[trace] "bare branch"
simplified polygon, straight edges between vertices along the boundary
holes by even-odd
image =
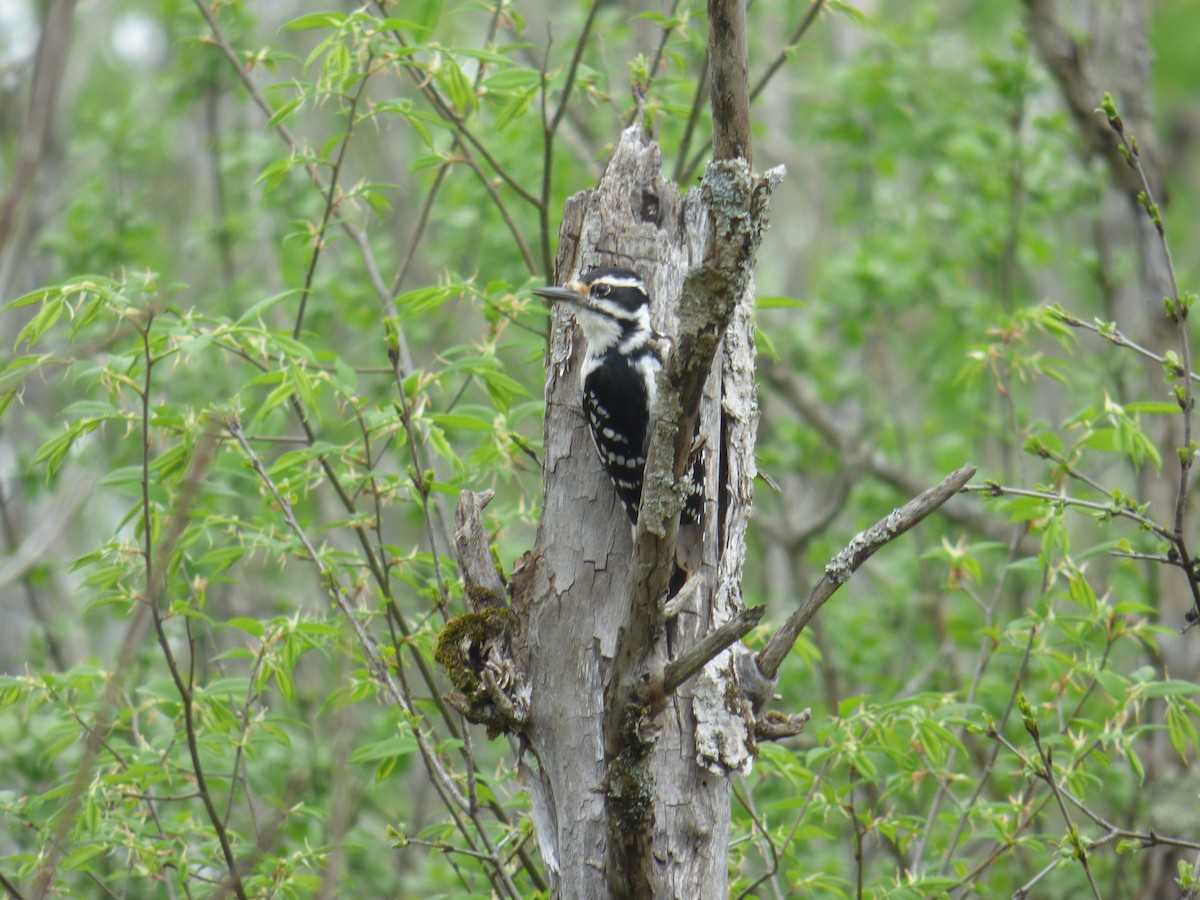
[[[720,653],[751,631],[761,620],[766,611],[765,605],[744,609],[717,628],[696,644],[664,667],[663,692],[670,695]]]
[[[708,0],[709,39],[708,46],[711,75],[711,101],[713,116],[713,143],[715,160],[744,159],[749,165],[753,162],[749,110],[748,57],[746,35],[746,5],[744,0]]]
[[[967,464],[954,471],[939,484],[926,490],[853,539],[850,544],[827,564],[823,576],[800,607],[771,638],[756,659],[762,674],[769,679],[775,678],[782,662],[807,624],[825,603],[851,576],[857,569],[879,549],[917,524],[940,507],[963,487],[976,471],[975,466]]]
[[[492,490],[476,493],[465,489],[461,492],[456,511],[456,525],[453,537],[453,549],[464,583],[465,593],[472,609],[476,611],[489,607],[505,605],[506,590],[489,549],[488,542],[482,519],[482,511],[495,495]]]

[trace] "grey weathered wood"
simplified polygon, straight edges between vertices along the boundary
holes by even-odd
[[[666,623],[660,597],[651,597],[653,626],[634,616],[639,577],[630,577],[635,556],[627,520],[595,456],[580,410],[578,372],[583,343],[567,314],[556,310],[548,353],[544,460],[545,496],[537,543],[513,573],[514,661],[528,679],[529,717],[523,733],[535,763],[524,767],[524,782],[533,799],[540,846],[562,897],[655,896],[697,898],[726,896],[730,778],[753,758],[753,716],[726,701],[737,694],[737,671],[728,649],[669,697],[662,690],[664,665],[741,610],[740,584],[757,418],[753,377],[752,280],[746,275],[737,284],[728,349],[716,352],[718,365],[706,380],[699,414],[708,478],[705,544],[699,589],[688,590],[688,602]],[[687,276],[700,277],[718,260],[709,231],[713,196],[694,189],[684,196],[660,175],[660,150],[635,127],[624,132],[598,188],[570,198],[564,212],[555,279],[562,283],[597,265],[621,265],[639,272],[652,292],[654,325],[668,335],[680,335],[678,309]],[[765,198],[780,176],[754,180],[745,166],[746,220],[765,212]],[[639,628],[649,652],[634,661],[621,656]],[[698,732],[725,749],[698,752]],[[752,260],[757,241],[737,239]],[[613,761],[633,743],[643,753]],[[693,698],[698,690],[705,698],[698,719]],[[706,302],[693,283],[691,303]],[[606,712],[619,724],[605,733]],[[729,473],[730,484],[717,485],[720,471]],[[722,442],[722,407],[726,418],[726,442]],[[665,446],[677,448],[672,431]]]
[[[478,611],[486,608],[504,606],[506,597],[505,586],[492,556],[482,518],[482,511],[494,496],[494,492],[489,490],[484,492],[462,491],[455,513],[455,530],[453,536],[453,550],[464,584],[464,590],[472,610]]]
[[[619,630],[628,613],[627,581],[632,552],[628,522],[596,457],[580,411],[578,369],[582,347],[569,315],[555,312],[548,360],[544,454],[546,491],[536,547],[513,577],[514,607],[521,625],[515,647],[531,686],[530,719],[526,733],[541,770],[529,789],[551,795],[534,803],[553,811],[555,834],[538,833],[543,857],[556,859],[563,874],[559,887],[562,898],[612,896],[604,870],[607,853],[606,766],[602,729],[605,691],[617,651]],[[664,298],[678,298],[685,273],[700,260],[707,232],[707,218],[696,191],[685,202],[673,185],[661,179],[659,150],[635,128],[623,134],[598,188],[571,197],[564,210],[555,280],[566,281],[597,265],[621,265],[640,272],[655,300],[653,319],[658,330],[673,334],[675,322]]]
[[[747,43],[746,38],[746,0],[709,0],[707,7],[710,32],[709,43],[711,78],[710,99],[713,116],[713,147],[715,160],[740,159],[753,163],[750,128]]]

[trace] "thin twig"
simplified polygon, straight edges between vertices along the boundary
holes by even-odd
[[[326,566],[295,516],[291,504],[279,491],[257,455],[247,441],[239,421],[232,419],[227,424],[227,428],[279,507],[289,528],[300,542],[310,560],[317,566],[331,596],[354,632],[371,676],[408,719],[422,759],[445,806],[454,816],[459,832],[468,837],[467,827],[459,817],[459,811],[471,818],[479,838],[490,853],[493,864],[487,875],[497,889],[514,898],[520,895],[482,823],[477,819],[469,801],[460,791],[433,748],[421,727],[422,719],[408,699],[410,694],[396,683],[387,664],[380,656],[377,644],[359,620],[358,615],[332,568]],[[424,678],[432,685],[432,676],[419,653],[414,653]],[[532,870],[532,861],[522,856],[523,865]],[[497,804],[493,801],[488,806],[495,814]],[[443,712],[444,719],[449,723],[449,713]]]
[[[756,886],[766,880],[770,880],[777,896],[781,895],[774,877],[778,871],[780,862],[780,854],[772,835],[756,809],[750,796],[736,784],[733,787],[734,795],[749,816],[752,824],[762,836],[762,842],[758,842],[761,852],[763,843],[767,846],[763,856],[769,855],[769,867],[767,871],[752,887]]]
[[[0,483],[0,528],[3,532],[7,557],[0,565],[0,591],[5,591],[16,582],[20,582],[28,609],[41,631],[46,650],[56,670],[63,671],[67,668],[65,655],[56,635],[56,629],[39,596],[30,573],[52,549],[60,547],[63,534],[76,520],[90,497],[94,483],[91,476],[80,473],[73,475],[51,510],[41,510],[36,524],[29,528],[18,539],[18,529],[10,513],[11,496]]]
[[[549,130],[551,136],[555,133],[567,109],[569,99],[583,54],[602,0],[593,0],[583,27],[577,40],[576,47],[569,65],[563,90],[555,113],[551,120]]]
[[[197,789],[224,858],[231,889],[242,900],[246,898],[225,820],[217,810],[208,785],[200,754],[192,681],[194,673],[194,652],[190,654],[188,682],[184,681],[174,654],[170,638],[166,631],[160,605],[166,586],[166,558],[161,558],[163,565],[156,570],[153,539],[156,531],[153,525],[150,470],[151,454],[151,407],[152,375],[155,362],[150,343],[151,315],[147,319],[142,335],[144,370],[144,382],[140,392],[142,407],[142,524],[144,539],[145,596],[143,600],[152,615],[156,635],[170,674],[182,702],[182,712],[186,741]],[[186,524],[186,516],[180,514],[179,509],[191,509],[190,497],[187,502],[181,500],[172,517],[173,521],[163,540],[164,545],[174,545]],[[215,443],[210,439],[208,453]]]
[[[704,101],[707,94],[709,67],[709,58],[707,47],[702,58],[692,102],[682,138],[678,147],[676,161],[672,177],[675,183],[682,185],[690,172],[694,172],[702,155],[707,153],[711,144],[709,140],[689,170],[687,166],[687,155],[698,123],[705,107]]]
[[[1096,321],[1091,323],[1083,321],[1057,306],[1049,308],[1050,314],[1066,325],[1091,332],[1119,347],[1127,348],[1169,370],[1176,377],[1182,377],[1187,371],[1183,366],[1139,344],[1126,336],[1111,323]],[[1191,371],[1187,376],[1194,382],[1200,382],[1200,374]]]
[[[863,836],[865,829],[856,812],[855,805],[855,798],[856,786],[861,777],[855,765],[851,765],[849,772],[850,787],[847,793],[848,797],[846,809],[852,824],[854,834],[853,851],[855,878],[855,900],[862,900],[864,888],[864,869]]]
[[[967,704],[974,704],[985,673],[999,646],[999,642],[991,634],[996,610],[1012,571],[1012,564],[1016,561],[1024,528],[1019,524],[1013,528],[1006,556],[1006,564],[999,569],[1000,574],[988,604],[977,598],[984,617],[981,631],[980,646],[970,687],[964,699]],[[949,794],[949,783],[940,777],[935,795],[925,819],[926,825],[917,842],[911,858],[913,871],[919,871],[923,864],[923,857],[939,813],[941,803]],[[965,740],[969,725],[964,721],[957,730],[956,741],[949,749],[943,769],[952,772],[957,761],[959,747]],[[982,791],[998,754],[994,753],[980,774],[969,808]],[[1037,628],[1031,630],[1018,672],[1023,673],[1028,662]],[[955,833],[950,843],[951,848],[955,846],[966,824],[966,817],[960,817]],[[1006,722],[1015,701],[1018,677],[1001,721]]]
[[[979,493],[989,497],[1015,496],[1043,500],[1052,506],[1083,509],[1104,514],[1109,517],[1128,519],[1165,540],[1173,542],[1174,536],[1169,529],[1132,508],[1112,502],[1107,503],[1079,498],[1063,493],[1053,493],[1031,489],[1017,488],[989,481],[982,485],[964,485],[963,491],[969,493]]]
[[[437,607],[444,621],[449,619],[449,594],[441,568],[439,547],[435,534],[429,499],[432,487],[427,480],[422,460],[411,408],[404,383],[406,375],[401,371],[398,348],[389,342],[388,355],[392,365],[396,387],[401,423],[406,435],[413,469],[411,479],[420,499],[438,593]]]
[[[398,296],[406,279],[410,267],[427,227],[429,216],[436,198],[451,166],[451,162],[447,161],[439,165],[433,182],[422,205],[409,240],[409,245],[404,258],[392,281],[390,293],[392,298]],[[388,313],[394,316],[397,312],[393,309]]]
[[[29,93],[28,111],[22,123],[20,138],[11,144],[18,149],[7,179],[10,187],[0,206],[0,259],[8,246],[20,206],[36,184],[36,173],[44,155],[44,146],[53,124],[71,44],[71,34],[77,0],[61,0],[41,6],[43,17]]]
[[[994,497],[1009,495],[1043,500],[1053,506],[1084,509],[1099,513],[1111,518],[1124,518],[1136,523],[1172,545],[1175,555],[1173,562],[1184,571],[1193,600],[1194,608],[1200,612],[1200,576],[1196,561],[1191,555],[1187,543],[1181,534],[1164,526],[1135,509],[1115,502],[1105,503],[1073,497],[1064,493],[1055,493],[1011,487],[990,481],[982,485],[969,485],[963,488],[965,492],[978,493]]]
[[[215,14],[204,0],[193,0],[209,27],[215,44],[231,65],[251,99],[269,121],[275,112],[257,87],[248,70],[222,30]],[[345,217],[339,207],[334,209],[332,214],[357,247],[364,261],[369,279],[381,302],[386,304],[390,299],[388,288],[381,276],[366,234]],[[304,157],[301,146],[284,121],[275,122],[274,129],[295,157]],[[324,194],[328,189],[315,163],[310,158],[304,162],[304,168],[313,184]]]
[[[843,460],[861,460],[868,471],[903,494],[914,495],[921,491],[926,483],[917,475],[890,459],[875,446],[852,432],[843,425],[830,407],[822,402],[814,386],[807,380],[779,366],[765,368],[761,371],[767,381],[790,407],[806,419]],[[979,512],[969,504],[951,504],[943,508],[943,513],[948,519],[992,540],[1007,542],[1012,532],[993,517]],[[1027,555],[1036,555],[1039,549],[1036,542],[1022,536],[1021,551]]]
[[[1020,665],[1014,678],[1008,701],[996,729],[1001,731],[1006,727],[1012,712],[1016,705],[1022,679],[1029,663],[1038,630],[1036,626],[1030,630]],[[977,780],[975,788],[963,808],[966,811],[973,809],[978,799],[982,794],[999,757],[999,746],[994,746],[990,757],[986,760]],[[968,823],[968,815],[965,811],[959,818],[955,830],[946,846],[939,871],[939,876],[945,876],[953,863],[955,851]],[[985,661],[981,658],[973,691],[982,676]]]
[[[418,89],[426,98],[439,116],[450,125],[482,158],[504,183],[520,197],[536,209],[540,207],[541,199],[526,188],[496,160],[485,144],[467,127],[465,121],[439,93],[424,69],[417,67],[404,67]],[[411,45],[399,31],[392,31],[392,37],[401,48],[410,49]],[[391,15],[381,0],[375,0],[374,5],[385,18]],[[469,155],[468,147],[462,146],[463,153]]]
[[[464,161],[476,175],[496,207],[522,255],[522,259],[531,274],[538,274],[538,266],[526,241],[519,226],[493,184],[472,156],[464,156]]]
[[[1106,94],[1100,111],[1106,116],[1109,126],[1118,138],[1122,155],[1138,177],[1142,190],[1137,199],[1155,227],[1168,274],[1171,296],[1165,299],[1168,317],[1176,329],[1180,344],[1183,372],[1191,372],[1191,352],[1189,332],[1187,325],[1189,306],[1181,295],[1171,252],[1162,215],[1142,162],[1136,139],[1126,135],[1123,124],[1110,95]],[[1174,532],[1177,537],[1182,538],[1194,450],[1191,445],[1192,433],[1193,395],[1191,378],[1185,378],[1180,405],[1183,418],[1183,436],[1179,456],[1181,466],[1178,490],[1176,496]]]
[[[301,294],[292,334],[293,340],[298,340],[302,332],[307,302],[311,292],[317,266],[325,241],[325,233],[338,201],[337,188],[348,148],[355,130],[357,109],[371,75],[370,68],[374,55],[369,51],[348,111],[346,130],[340,142],[337,155],[332,164],[329,183],[325,191],[325,201],[321,222],[313,236],[313,247]]]
[[[1063,793],[1054,775],[1050,753],[1041,742],[1039,730],[1035,723],[1030,732],[1041,761],[1039,773],[1049,786],[1066,825],[1068,837],[1077,858],[1081,864],[1096,900],[1101,900],[1101,895],[1093,874],[1083,842],[1079,835],[1077,826],[1072,819],[1063,798]]]
[[[647,70],[647,81],[645,85],[647,92],[654,81],[656,73],[661,65],[665,50],[671,36],[675,30],[676,26],[673,22],[662,29],[659,42],[654,56]],[[625,127],[632,125],[639,113],[640,104],[636,104],[624,121]],[[674,20],[678,12],[681,0],[673,0],[671,9],[667,18]]]

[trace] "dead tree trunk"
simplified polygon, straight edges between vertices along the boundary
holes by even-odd
[[[476,612],[446,626],[437,652],[458,688],[451,701],[472,719],[518,736],[523,751],[520,769],[532,803],[537,839],[557,897],[725,897],[731,776],[748,768],[755,751],[755,686],[740,683],[758,670],[736,641],[758,622],[757,611],[744,611],[740,591],[745,529],[750,509],[756,423],[751,266],[766,220],[766,202],[782,171],[755,180],[744,160],[713,163],[701,187],[683,195],[660,175],[660,150],[636,126],[624,132],[598,188],[571,197],[564,212],[556,274],[560,284],[599,264],[636,269],[650,288],[655,326],[675,342],[660,381],[636,543],[632,543],[627,518],[597,458],[582,417],[578,368],[584,347],[568,316],[555,314],[547,367],[543,510],[536,545],[513,570],[510,610],[493,609],[502,600],[478,525],[479,496],[464,495],[455,548]],[[702,567],[670,602],[665,597],[682,494],[677,488],[698,413],[706,468],[705,536]]]
[[[700,415],[708,480],[704,561],[696,583],[682,593],[678,610],[646,610],[663,597],[634,598],[642,587],[624,514],[597,460],[580,413],[578,369],[582,347],[568,316],[556,317],[552,330],[546,392],[545,454],[546,492],[537,545],[514,578],[513,606],[520,624],[515,650],[530,687],[530,713],[525,734],[539,766],[529,785],[542,819],[536,823],[544,860],[561,873],[561,897],[725,897],[730,774],[749,765],[754,743],[728,651],[720,655],[697,677],[666,697],[664,683],[667,664],[741,610],[740,581],[745,522],[749,509],[756,416],[753,375],[752,289],[747,281],[723,350],[704,383]],[[638,270],[650,287],[657,329],[676,338],[676,355],[695,350],[680,333],[678,307],[688,273],[703,267],[710,242],[709,197],[695,188],[684,196],[660,175],[660,150],[635,127],[625,132],[598,188],[572,197],[564,212],[556,274],[560,283],[596,265],[620,265]],[[648,485],[643,507],[643,532],[655,509]],[[660,405],[659,422],[687,417]],[[691,443],[690,428],[678,430]]]

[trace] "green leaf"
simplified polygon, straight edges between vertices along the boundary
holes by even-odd
[[[61,295],[46,300],[40,310],[20,331],[15,342],[17,346],[24,344],[31,347],[59,320],[66,306],[66,297]]]
[[[755,303],[757,308],[761,310],[780,309],[797,309],[809,306],[808,302],[785,296],[777,295],[770,295],[757,297]]]
[[[265,630],[263,623],[256,619],[242,616],[229,618],[221,623],[225,627],[234,628],[256,637],[261,638]]]
[[[288,401],[294,393],[294,385],[290,379],[286,379],[269,393],[259,406],[251,423],[257,426],[273,411]]]
[[[73,850],[63,858],[59,864],[61,868],[68,871],[82,870],[89,871],[88,863],[97,858],[110,852],[109,848],[102,842],[86,844]],[[88,831],[95,831],[98,824],[98,819]],[[94,805],[89,804],[90,809],[95,809]]]
[[[24,355],[11,359],[0,374],[0,394],[18,390],[30,376],[42,369],[54,365],[63,365],[71,362],[69,358],[53,355]]]
[[[443,0],[406,0],[402,7],[407,18],[402,20],[388,18],[380,21],[380,28],[384,30],[409,30],[417,40],[425,41],[438,25],[443,7]]]
[[[316,362],[314,353],[310,346],[301,341],[292,338],[290,334],[286,334],[279,332],[272,332],[269,337],[269,342],[272,348],[276,348],[287,357],[310,362]]]
[[[33,461],[35,464],[45,462],[47,466],[47,475],[52,476],[60,467],[77,440],[85,435],[90,433],[98,427],[100,421],[92,420],[72,423],[66,431],[42,445],[36,453]]]
[[[1075,571],[1068,574],[1068,582],[1071,599],[1083,606],[1090,612],[1095,612],[1098,606],[1097,598],[1094,591],[1082,573]]]
[[[291,155],[276,160],[266,166],[255,181],[255,185],[263,185],[263,194],[269,194],[274,191],[283,180],[294,168],[304,165],[305,160],[297,155]]]
[[[350,762],[354,764],[374,763],[386,759],[392,759],[409,755],[417,751],[417,742],[415,736],[408,734],[401,734],[385,740],[361,745],[350,754]]]
[[[284,24],[281,28],[288,31],[300,31],[333,28],[340,28],[345,22],[347,18],[346,14],[335,12],[320,12],[301,16]]]
[[[1140,696],[1154,698],[1171,697],[1175,698],[1192,696],[1200,694],[1200,685],[1185,680],[1172,679],[1163,681],[1152,682],[1141,687],[1138,692]]]
[[[344,361],[340,356],[336,356],[333,361],[334,368],[337,378],[337,382],[342,392],[348,395],[354,395],[358,388],[358,375],[354,368]]]
[[[448,98],[462,117],[467,117],[477,109],[477,100],[474,87],[453,57],[446,56],[444,62],[441,80],[446,89]]]
[[[303,96],[298,96],[283,104],[274,111],[266,123],[266,128],[273,128],[285,121],[290,117],[292,113],[304,103],[306,98]]]
[[[242,677],[228,677],[215,679],[211,682],[196,688],[195,694],[199,697],[223,697],[244,698],[249,688],[249,679]]]
[[[1130,767],[1138,781],[1139,785],[1144,784],[1146,775],[1145,770],[1140,758],[1131,741],[1126,740],[1121,743]]]
[[[541,73],[533,68],[511,65],[500,69],[486,77],[481,83],[487,90],[501,93],[512,91],[524,92],[528,88],[540,88],[541,82]]]
[[[1171,744],[1185,764],[1189,761],[1189,748],[1198,745],[1197,728],[1188,713],[1175,700],[1169,700],[1167,706],[1167,713],[1166,717],[1168,734]]]
[[[403,294],[396,299],[396,305],[406,313],[417,315],[423,314],[437,308],[447,301],[461,294],[461,288],[456,285],[433,285],[416,289]]]
[[[1142,401],[1138,402],[1132,402],[1125,405],[1125,409],[1130,412],[1137,413],[1175,415],[1180,414],[1180,408],[1178,404],[1170,402],[1150,401]]]
[[[495,423],[492,417],[483,414],[475,415],[464,413],[433,413],[427,417],[444,428],[459,428],[469,430],[485,432],[494,431]]]
[[[508,125],[522,117],[538,94],[540,88],[535,86],[515,94],[509,102],[496,114],[495,127],[497,131],[501,131]]]

